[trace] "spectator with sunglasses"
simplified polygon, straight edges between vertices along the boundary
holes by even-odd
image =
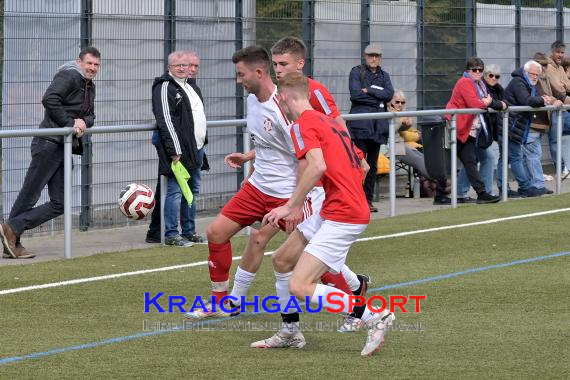
[[[396,159],[405,164],[413,167],[419,175],[431,180],[426,168],[423,152],[417,150],[422,148],[421,141],[421,133],[414,125],[413,119],[409,117],[398,117],[394,119],[395,129],[397,133],[395,136],[395,153]],[[400,90],[395,90],[393,98],[389,102],[387,107],[389,112],[401,112],[405,111],[406,99],[404,92]],[[436,186],[436,199],[445,201],[436,204],[450,204],[451,202],[447,195],[447,182],[445,179],[440,181],[432,180]]]
[[[476,146],[475,151],[476,157],[479,164],[479,174],[482,180],[485,184],[486,192],[493,194],[494,192],[493,185],[494,181],[495,163],[496,161],[493,147],[491,145],[485,149],[480,146]],[[503,93],[505,89],[499,84],[500,74],[500,69],[497,65],[491,64],[484,68],[483,81],[487,89],[487,93],[494,99],[502,102],[503,110],[508,106],[503,101],[504,97]],[[465,168],[462,168],[458,177],[458,197],[457,199],[458,203],[474,203],[476,200],[468,196],[470,185]],[[481,115],[485,120],[490,135],[496,142],[497,138],[497,123],[502,122],[501,115],[496,113]],[[518,193],[512,192],[511,197],[518,196]]]
[[[476,148],[487,149],[492,143],[492,133],[485,118],[481,115],[465,114],[458,114],[456,119],[457,135],[457,153],[463,165],[470,184],[475,190],[477,194],[476,203],[481,204],[500,202],[500,197],[492,194],[487,191],[485,184],[481,179],[477,166]],[[502,110],[505,104],[491,97],[483,80],[484,63],[479,57],[471,57],[466,64],[466,69],[461,77],[455,84],[451,98],[446,107],[448,109],[476,108],[485,109],[489,107],[498,110]]]

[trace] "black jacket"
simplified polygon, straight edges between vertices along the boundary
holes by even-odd
[[[544,106],[544,100],[536,91],[533,95],[533,86],[531,86],[525,75],[523,67],[515,70],[511,74],[512,78],[509,84],[505,90],[505,101],[511,106],[523,106],[540,107]],[[519,144],[525,143],[530,128],[533,112],[509,112],[509,133],[508,131],[509,140]],[[502,125],[498,132],[500,140],[502,133]]]
[[[160,77],[156,77],[152,87],[152,106],[157,125],[160,138],[156,147],[159,158],[159,175],[172,175],[171,165],[172,161],[171,156],[181,155],[181,162],[188,171],[202,166],[202,162],[200,161],[194,134],[194,121],[190,102],[184,90],[170,74],[166,73]],[[193,80],[186,81],[196,92],[203,102],[201,92]]]
[[[489,114],[484,114],[486,118],[488,126],[492,132],[493,140],[498,141],[498,132],[500,128],[502,131],[502,122],[503,124],[502,114],[496,113],[487,113]],[[495,86],[491,86],[485,82],[486,87],[488,92],[494,100],[499,101],[504,101],[504,89],[499,82]]]
[[[372,73],[366,65],[360,65],[352,68],[349,77],[349,85],[351,105],[350,114],[356,114],[378,112],[386,112],[387,103],[393,98],[394,90],[388,73],[384,71],[379,67],[375,73]],[[375,120],[362,120],[348,121],[347,126],[353,139],[370,139],[382,144],[386,144],[388,137],[388,128],[389,122],[387,119],[381,120],[377,119]],[[367,89],[367,94],[362,91],[363,87]]]
[[[95,118],[94,110],[95,90],[95,84],[90,80],[85,79],[81,70],[75,61],[71,61],[61,66],[58,70],[42,99],[42,103],[45,109],[44,118],[38,127],[43,128],[53,128],[74,127],[74,119],[79,118],[83,119],[88,128],[93,126]],[[78,154],[82,154],[82,148],[81,139],[74,138],[74,153]],[[63,144],[63,136],[46,136],[41,138]]]

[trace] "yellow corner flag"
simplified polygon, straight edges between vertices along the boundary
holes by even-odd
[[[185,167],[184,167],[180,161],[172,162],[171,168],[180,187],[181,191],[189,206],[192,204],[193,199],[193,195],[189,186],[188,181],[191,177],[189,173]]]

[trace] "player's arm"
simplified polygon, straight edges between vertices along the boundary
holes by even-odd
[[[248,152],[244,153],[235,152],[227,155],[224,159],[224,163],[232,168],[236,169],[241,167],[245,163],[255,159],[255,150],[253,149]]]
[[[269,223],[277,227],[280,220],[292,214],[297,213],[302,209],[305,198],[309,192],[326,171],[326,165],[321,148],[313,148],[306,152],[305,156],[306,165],[303,169],[298,181],[296,189],[292,196],[286,204],[273,210],[266,214],[263,220],[264,224]]]

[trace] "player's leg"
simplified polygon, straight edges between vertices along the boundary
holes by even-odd
[[[232,260],[232,251],[230,239],[244,227],[250,225],[263,217],[265,209],[263,194],[250,184],[245,184],[224,207],[221,212],[207,228],[207,236],[209,253],[208,260],[208,265],[212,287],[211,295],[216,297],[216,304],[224,297],[228,295],[229,285],[229,276]],[[198,309],[188,313],[184,316],[191,319],[200,319],[209,317],[229,315],[218,308],[214,311],[211,305],[207,305],[207,310]]]
[[[296,229],[282,245],[274,253],[272,257],[274,268],[279,268],[280,271],[275,270],[276,282],[276,294],[279,299],[280,308],[282,311],[281,315],[283,324],[283,329],[269,338],[252,343],[250,347],[257,348],[302,348],[305,344],[305,340],[303,335],[299,330],[299,313],[295,312],[283,313],[291,296],[289,292],[289,281],[296,263],[307,243],[305,237]]]
[[[270,241],[280,230],[270,225],[265,225],[259,230],[252,229],[249,239],[234,277],[234,284],[230,295],[237,300],[231,301],[234,306],[240,306],[242,298],[247,296],[247,293],[253,282],[256,274],[263,260],[265,249]]]

